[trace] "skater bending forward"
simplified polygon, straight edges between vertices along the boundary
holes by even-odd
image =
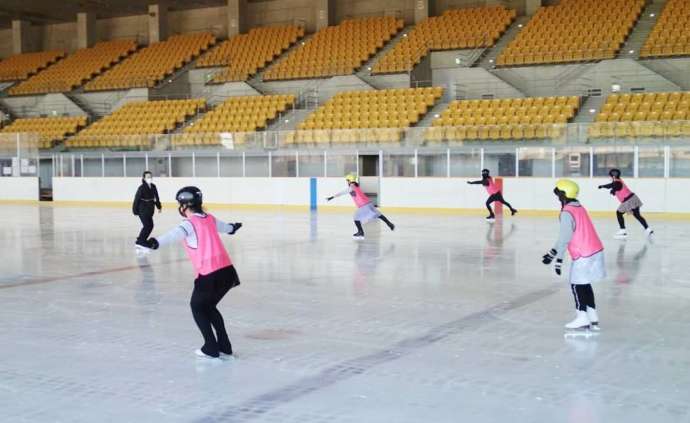
[[[495,218],[494,212],[491,206],[493,202],[499,202],[507,206],[511,210],[511,215],[514,215],[518,212],[503,198],[502,193],[498,186],[490,175],[490,171],[487,169],[482,169],[482,179],[475,181],[468,181],[467,183],[472,185],[473,184],[483,185],[488,192],[489,196],[485,204],[490,214],[485,218],[489,222],[494,222]]]
[[[617,239],[623,239],[627,238],[627,232],[624,217],[625,213],[632,213],[645,230],[647,236],[651,236],[653,232],[645,219],[641,214],[640,209],[643,204],[639,197],[631,191],[622,179],[620,170],[613,168],[609,172],[612,182],[608,184],[598,186],[599,189],[609,189],[611,195],[615,196],[620,203],[616,213],[617,220],[619,225],[619,230],[613,237]]]
[[[395,230],[395,225],[391,222],[374,206],[369,198],[363,192],[354,174],[348,174],[345,178],[348,186],[347,189],[327,198],[327,201],[330,201],[337,197],[349,194],[357,207],[354,217],[354,221],[357,231],[352,237],[356,239],[364,239],[363,224],[375,219],[380,219],[388,226],[391,231]]]
[[[576,318],[564,326],[568,330],[599,330],[599,320],[596,309],[594,295],[591,283],[598,281],[606,277],[603,245],[586,210],[577,200],[579,189],[578,185],[570,180],[562,179],[557,182],[554,192],[561,204],[559,239],[554,246],[542,259],[543,264],[548,265],[555,259],[555,271],[557,275],[561,275],[561,268],[566,247],[571,257],[572,261],[570,270],[569,281],[574,299],[576,311]]]
[[[157,238],[150,238],[146,242],[148,248],[155,249],[176,242],[182,243],[196,272],[196,277],[190,303],[193,317],[203,337],[204,343],[201,349],[194,351],[199,358],[227,358],[233,354],[231,343],[225,327],[224,320],[217,306],[226,293],[232,288],[241,284],[235,269],[218,233],[235,234],[241,227],[242,223],[225,223],[217,219],[212,215],[204,212],[202,205],[202,193],[197,187],[184,187],[177,192],[176,199],[179,204],[178,212],[184,219],[176,228]]]

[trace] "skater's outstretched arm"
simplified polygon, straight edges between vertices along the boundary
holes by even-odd
[[[485,178],[481,180],[471,181],[467,181],[467,183],[473,185],[475,184],[482,185],[486,186],[489,185],[488,179]]]
[[[353,189],[352,187],[347,188],[349,189],[344,190],[333,195],[327,198],[327,201],[330,201],[334,199],[351,193]]]
[[[170,244],[177,243],[188,238],[193,237],[194,241],[196,241],[196,235],[192,224],[187,220],[185,220],[177,226],[159,237],[151,238],[146,241],[148,247],[152,249],[157,249],[162,246],[166,246]],[[193,245],[196,243],[194,242],[189,245]]]
[[[218,219],[216,219],[216,223],[217,231],[220,233],[226,233],[230,235],[234,235],[242,226],[242,223],[226,223]]]
[[[623,185],[620,181],[614,181],[608,184],[602,185],[601,185],[597,188],[602,189],[609,189],[611,195],[615,195],[616,192],[622,189]]]

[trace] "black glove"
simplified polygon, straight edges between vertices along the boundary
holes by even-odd
[[[149,238],[145,243],[147,247],[153,250],[155,250],[159,248],[159,242],[154,238]]]
[[[471,181],[467,181],[467,184],[472,184]]]
[[[242,223],[232,223],[233,229],[231,232],[228,233],[231,235],[233,235],[243,226]]]
[[[556,262],[555,266],[555,270],[556,274],[560,276],[562,272],[562,269],[561,271],[563,260],[561,259],[557,259]]]
[[[327,197],[326,201],[327,200],[329,202],[333,200],[335,198],[333,196]]]
[[[599,184],[598,189],[602,189],[605,188],[604,185],[600,185]]]
[[[542,263],[546,265],[549,265],[553,260],[557,254],[557,251],[554,249],[552,249],[548,252],[542,258]]]

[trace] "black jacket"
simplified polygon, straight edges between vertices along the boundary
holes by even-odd
[[[162,206],[160,202],[158,192],[155,184],[149,185],[143,182],[139,187],[135,195],[132,207],[133,215],[148,214],[153,214],[154,210],[154,206],[160,210]]]

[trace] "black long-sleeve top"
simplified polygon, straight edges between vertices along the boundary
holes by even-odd
[[[621,181],[615,180],[608,184],[602,185],[598,188],[602,188],[609,189],[611,195],[614,195],[623,188],[623,185]]]
[[[134,198],[132,208],[133,214],[138,215],[142,209],[142,207],[146,207],[147,204],[151,204],[150,209],[153,213],[153,204],[157,209],[161,210],[162,206],[159,197],[157,189],[154,183],[150,185],[150,186],[144,182],[138,188]]]
[[[481,180],[471,181],[467,182],[470,184],[479,184],[484,186],[488,186],[489,184],[489,176],[485,176],[487,177],[483,177]]]

